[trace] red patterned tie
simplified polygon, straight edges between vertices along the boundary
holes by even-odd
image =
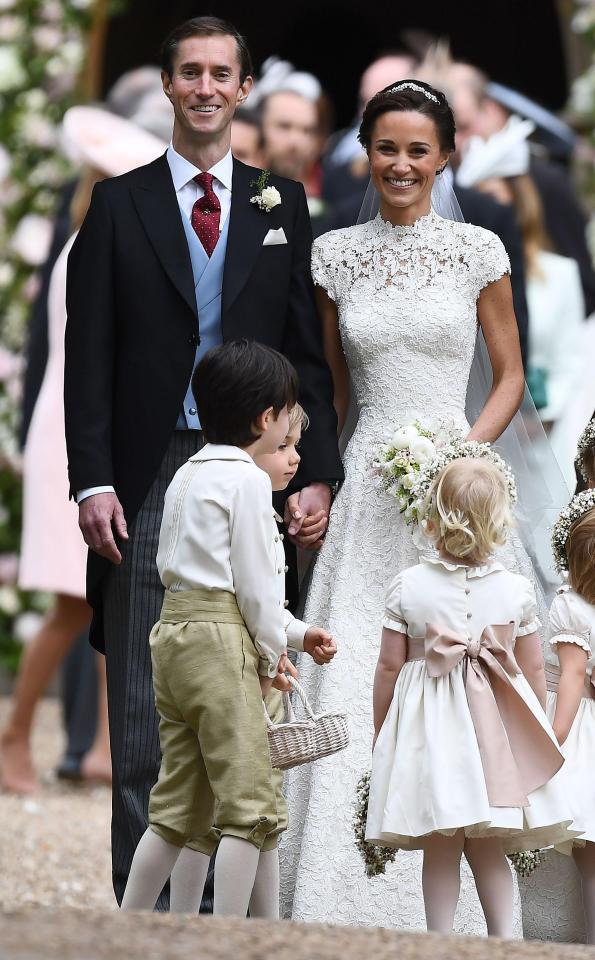
[[[191,219],[192,226],[201,242],[208,256],[211,257],[219,238],[219,228],[221,208],[219,200],[213,190],[213,175],[208,173],[201,173],[194,177],[194,181],[204,190],[204,196],[200,197],[195,203],[192,210]]]

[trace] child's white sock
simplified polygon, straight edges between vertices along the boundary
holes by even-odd
[[[171,874],[170,887],[170,913],[198,913],[200,909],[210,858],[206,855],[189,847],[184,847],[181,851]]]
[[[215,862],[214,885],[214,915],[230,915],[246,918],[261,852],[255,845],[248,841],[234,836],[224,835],[220,841]]]
[[[279,920],[279,858],[278,847],[260,854],[254,885],[249,904],[250,916],[275,920]]]
[[[152,829],[148,828],[143,835],[136,849],[121,906],[121,910],[153,910],[157,899],[169,877],[180,853],[180,848],[168,843],[155,833]]]

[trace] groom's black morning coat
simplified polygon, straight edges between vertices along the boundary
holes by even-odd
[[[154,480],[174,430],[192,371],[200,328],[190,256],[166,155],[150,164],[95,186],[89,211],[70,254],[68,266],[65,389],[66,432],[71,492],[94,486],[113,485],[130,525]],[[253,338],[282,351],[295,366],[300,378],[300,399],[312,422],[302,441],[301,486],[317,480],[341,480],[343,475],[337,446],[331,375],[323,357],[320,323],[316,315],[310,271],[311,229],[302,185],[272,175],[268,183],[279,190],[282,202],[268,214],[251,202],[259,172],[234,159],[231,208],[223,284],[221,316],[223,339]],[[88,597],[95,611],[93,644],[102,647],[99,587],[107,562],[90,552],[88,572]],[[283,228],[288,244],[262,245],[267,232]]]

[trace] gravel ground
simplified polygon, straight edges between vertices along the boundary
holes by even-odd
[[[24,798],[0,792],[0,823],[3,829],[0,844],[0,905],[5,911],[25,906],[63,906],[105,909],[116,909],[111,884],[110,849],[110,790],[104,786],[90,787],[65,785],[53,777],[53,770],[61,755],[63,743],[58,702],[47,698],[41,704],[36,722],[34,740],[34,760],[42,782],[40,791],[32,797]],[[6,714],[9,700],[0,697],[0,726]]]

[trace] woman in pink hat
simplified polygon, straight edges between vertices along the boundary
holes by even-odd
[[[38,787],[31,756],[31,732],[36,706],[55,671],[79,635],[90,623],[90,609],[85,598],[86,547],[79,533],[77,504],[69,501],[63,403],[66,272],[68,254],[90,202],[92,188],[97,181],[116,176],[156,159],[166,147],[161,140],[99,107],[73,107],[64,117],[63,130],[66,148],[84,168],[70,209],[74,233],[63,249],[52,272],[48,297],[49,355],[43,383],[35,406],[24,453],[23,523],[19,583],[22,588],[55,593],[55,604],[23,654],[9,718],[0,738],[0,783],[4,789],[19,793],[30,793]],[[81,770],[84,780],[111,780],[111,771],[104,658],[98,656],[99,688],[97,733],[93,746],[83,760]]]

